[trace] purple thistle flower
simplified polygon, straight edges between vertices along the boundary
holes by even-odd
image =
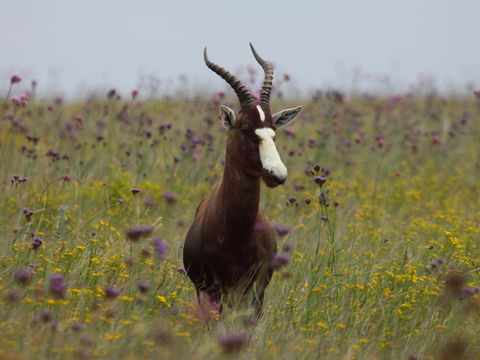
[[[445,260],[443,258],[439,258],[439,259],[431,261],[428,267],[429,267],[429,269],[433,270],[440,266],[444,264]]]
[[[142,293],[144,293],[148,291],[150,287],[150,284],[148,282],[144,281],[141,281],[136,284],[138,290]]]
[[[298,191],[306,189],[304,188],[306,187],[302,184],[294,184],[294,186],[293,186],[295,191]]]
[[[187,272],[185,268],[184,267],[180,267],[176,269],[178,273],[179,272],[181,274],[187,274]]]
[[[149,257],[151,254],[150,250],[147,248],[145,247],[140,250],[140,255],[143,257]]]
[[[75,322],[72,326],[72,330],[76,332],[80,332],[83,328],[84,327],[82,323],[78,322]]]
[[[22,106],[26,106],[28,103],[30,96],[31,95],[27,92],[26,92],[22,94],[21,93],[20,98],[21,104]]]
[[[60,299],[64,299],[67,288],[67,285],[62,275],[57,273],[55,273],[50,276],[50,280],[49,289],[51,294],[56,298]]]
[[[288,234],[291,230],[291,228],[285,225],[281,224],[277,224],[273,226],[278,235],[282,237]]]
[[[6,294],[5,299],[9,302],[13,304],[13,303],[17,303],[20,299],[20,298],[19,294],[15,291],[11,290],[8,290]]]
[[[35,237],[32,242],[32,248],[33,250],[37,250],[43,243],[43,239],[39,237]]]
[[[146,198],[144,201],[145,208],[146,207],[153,207],[155,204],[155,200],[151,198]]]
[[[23,214],[24,214],[27,221],[28,222],[30,222],[32,219],[32,215],[33,217],[34,212],[30,210],[25,208],[24,210],[23,208]]]
[[[311,203],[311,199],[309,198],[305,198],[304,200],[305,204],[309,205]]]
[[[31,271],[27,269],[20,269],[16,271],[14,275],[15,280],[22,284],[25,284],[29,282],[32,278],[32,276],[33,276]]]
[[[292,196],[288,198],[288,203],[290,204],[294,204],[297,200],[298,199],[294,196]]]
[[[168,254],[168,246],[165,241],[162,240],[158,238],[154,238],[153,240],[152,238],[152,245],[154,249],[156,257],[161,260],[164,260]]]
[[[21,82],[22,78],[21,77],[17,75],[13,75],[10,79],[10,83],[13,84]]]
[[[125,230],[125,233],[130,240],[136,242],[134,241],[138,241],[141,237],[144,237],[152,233],[154,229],[154,227],[150,225],[139,225],[141,226],[136,226],[132,228]]]
[[[477,289],[479,288],[474,288],[466,286],[462,289],[460,296],[461,299],[469,298],[477,293]]]
[[[114,89],[110,89],[107,93],[107,99],[111,99],[115,97],[116,93],[116,90]]]
[[[10,99],[13,103],[17,106],[21,105],[22,101],[20,97],[21,96],[15,95],[13,96],[11,96]]]
[[[83,125],[84,121],[83,117],[82,116],[77,114],[78,115],[74,115],[72,119],[72,120],[77,122],[81,125]]]
[[[286,136],[295,137],[295,133],[292,129],[288,128],[284,128],[283,131]]]
[[[112,299],[117,297],[120,295],[121,291],[121,290],[116,287],[112,285],[111,285],[109,286],[108,286],[104,289],[105,297]]]
[[[273,270],[277,270],[286,265],[290,261],[290,257],[288,254],[284,253],[278,253],[276,254],[275,254],[271,261],[270,266]]]
[[[322,176],[315,176],[314,178],[315,182],[320,186],[318,187],[321,187],[326,183],[327,179],[326,177]]]
[[[169,191],[165,191],[163,194],[164,199],[168,202],[166,203],[174,203],[177,199],[177,195],[174,193]]]
[[[95,343],[95,340],[92,338],[86,335],[84,335],[79,338],[80,343],[85,346],[90,346]]]
[[[129,191],[131,191],[133,195],[135,195],[142,192],[142,190],[138,188],[133,188]]]
[[[125,201],[125,199],[121,198],[117,200],[119,201],[118,202],[121,204],[123,204]]]
[[[319,147],[319,145],[317,141],[317,140],[311,138],[309,139],[308,140],[308,145],[310,148]]]

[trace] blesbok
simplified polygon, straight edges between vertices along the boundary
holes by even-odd
[[[241,302],[249,301],[255,308],[257,316],[261,314],[264,292],[272,276],[271,261],[276,252],[277,244],[274,229],[267,221],[259,205],[261,184],[261,178],[268,187],[275,187],[284,183],[287,177],[287,170],[278,153],[275,144],[275,129],[287,125],[298,115],[302,107],[287,109],[272,115],[269,104],[273,77],[273,66],[262,59],[250,43],[254,56],[263,69],[265,74],[259,100],[255,100],[240,80],[223,68],[208,60],[206,47],[204,53],[204,59],[207,66],[226,81],[236,92],[241,108],[237,114],[231,109],[223,105],[219,106],[222,126],[228,130],[228,137],[223,178],[207,198],[202,201],[197,208],[194,221],[187,234],[183,251],[183,259],[186,271],[196,289],[199,302],[204,298],[220,311],[223,303],[237,305]]]

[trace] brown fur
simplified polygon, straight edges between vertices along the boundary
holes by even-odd
[[[262,104],[266,117],[264,122],[260,121],[256,107],[241,110],[237,117],[236,129],[230,131],[227,145],[225,169],[221,183],[214,188],[208,198],[202,201],[198,207],[194,221],[189,230],[185,241],[183,258],[186,271],[196,288],[199,300],[205,293],[211,303],[221,305],[232,293],[239,294],[241,298],[253,293],[252,301],[258,315],[261,311],[265,289],[272,275],[270,264],[272,258],[276,251],[276,238],[272,227],[267,221],[259,205],[261,182],[261,177],[269,187],[279,185],[263,171],[259,156],[258,141],[253,131],[260,127],[274,127],[269,107]]]

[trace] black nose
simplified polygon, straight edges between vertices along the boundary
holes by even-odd
[[[284,183],[286,181],[286,177],[284,178],[279,178],[275,176],[272,175],[272,179],[278,184],[279,184],[279,185]]]

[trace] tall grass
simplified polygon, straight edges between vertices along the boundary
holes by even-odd
[[[279,225],[279,248],[290,255],[290,264],[276,272],[266,294],[264,315],[256,325],[245,324],[243,310],[227,309],[218,321],[206,327],[195,315],[195,289],[181,270],[182,243],[198,203],[221,177],[226,137],[216,119],[219,104],[214,100],[140,102],[136,100],[97,99],[71,104],[34,102],[24,105],[5,102],[0,109],[0,207],[0,357],[9,359],[122,358],[216,359],[233,356],[240,359],[471,359],[478,358],[479,306],[479,178],[480,102],[468,97],[442,97],[434,94],[393,97],[360,96],[348,98],[332,91],[292,104],[282,101],[272,103],[272,110],[303,104],[304,112],[288,130],[278,130],[277,145],[290,174],[285,186],[275,189],[262,188],[262,205],[272,222]],[[133,242],[124,231],[140,225],[154,226]]]

